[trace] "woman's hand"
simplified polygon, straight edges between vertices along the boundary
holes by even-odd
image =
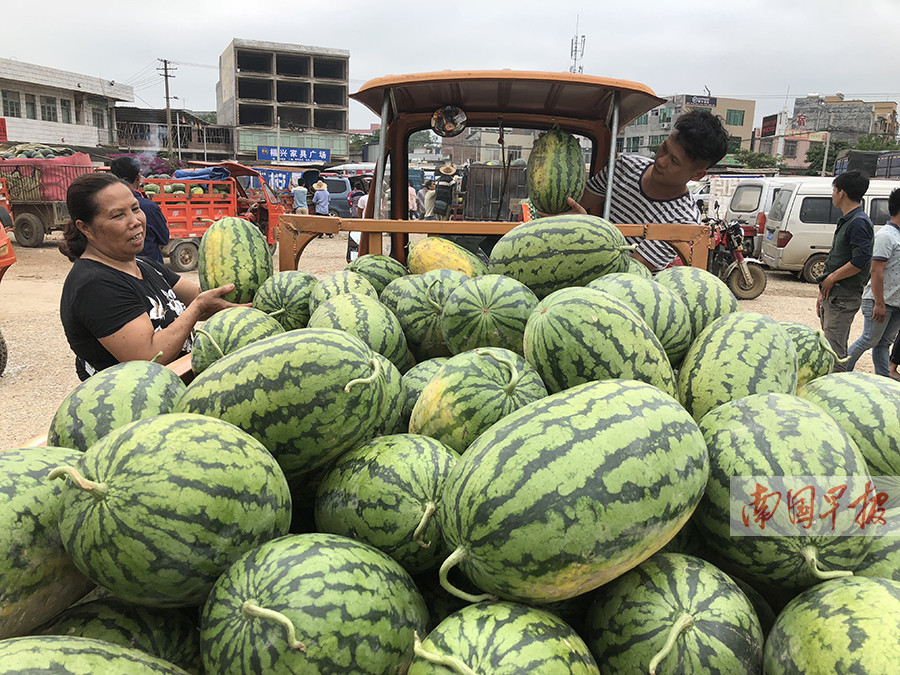
[[[234,290],[235,285],[231,283],[199,293],[192,302],[193,308],[196,313],[197,321],[204,321],[208,319],[216,313],[226,308],[243,306],[248,308],[252,303],[237,304],[225,300],[221,298]]]

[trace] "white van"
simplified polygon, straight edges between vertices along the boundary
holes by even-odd
[[[745,236],[749,236],[750,231],[754,232],[751,252],[752,256],[758,258],[760,254],[765,230],[766,214],[770,209],[776,196],[784,183],[784,178],[755,177],[742,180],[735,188],[726,207],[725,219],[728,223],[736,219],[746,222],[749,227],[745,229]]]
[[[833,177],[785,179],[767,215],[761,258],[762,262],[772,269],[798,271],[801,278],[811,283],[824,272],[824,264],[831,247],[836,223],[842,214],[831,202]],[[872,180],[862,203],[877,230],[889,220],[888,207],[888,197],[891,191],[900,187],[900,180]]]

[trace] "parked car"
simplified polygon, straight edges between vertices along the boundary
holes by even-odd
[[[785,180],[777,195],[767,216],[765,236],[762,248],[762,262],[773,269],[797,271],[801,278],[811,283],[824,272],[824,265],[831,248],[836,223],[842,214],[833,204],[831,199],[833,177]],[[872,220],[876,231],[889,220],[888,199],[890,192],[900,186],[900,180],[871,180],[862,204]]]
[[[350,178],[333,173],[320,172],[316,170],[308,170],[303,173],[303,180],[309,189],[308,198],[311,214],[313,209],[312,204],[312,185],[319,180],[325,181],[329,194],[329,216],[347,218],[352,218],[349,197],[351,190]]]
[[[750,255],[760,258],[763,240],[765,234],[766,216],[784,182],[784,178],[753,177],[741,180],[735,188],[727,205],[725,216],[726,221],[738,220],[745,221],[750,227],[745,229],[745,238],[751,243],[750,250]],[[751,228],[754,232],[751,236]]]

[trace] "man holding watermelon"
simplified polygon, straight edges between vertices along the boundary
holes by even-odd
[[[616,158],[611,202],[610,221],[620,224],[700,224],[700,213],[687,188],[687,182],[701,179],[710,167],[718,163],[727,152],[728,134],[719,117],[706,110],[693,110],[677,118],[674,130],[658,148],[655,159],[633,154],[621,154]],[[667,242],[628,236],[628,243],[638,245],[632,256],[655,273],[671,265],[678,255]],[[570,198],[569,203],[576,211],[585,212],[602,203],[605,199],[608,171],[607,167],[588,181],[579,205]]]

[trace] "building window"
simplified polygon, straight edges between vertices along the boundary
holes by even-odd
[[[725,124],[731,126],[743,126],[744,122],[744,118],[745,110],[736,110],[728,109],[726,113],[726,117]]]
[[[105,129],[105,117],[106,111],[102,109],[96,108],[92,108],[92,122],[93,126],[99,129]]]
[[[638,136],[634,136],[626,139],[626,151],[632,153],[637,153],[641,149],[642,143],[643,138]]]
[[[61,99],[60,103],[61,123],[71,124],[72,120],[71,109],[71,101],[67,99]]]
[[[764,154],[772,154],[773,146],[773,142],[771,138],[760,139],[759,151]]]
[[[25,107],[26,117],[29,119],[37,119],[36,112],[35,96],[27,94],[25,96]]]
[[[636,125],[647,125],[649,120],[649,116],[646,112],[645,114],[641,115],[635,122]]]
[[[653,135],[649,137],[649,148],[650,152],[655,153],[657,152],[660,145],[666,140],[667,136],[665,135]]]
[[[671,123],[673,116],[673,110],[670,108],[660,108],[659,111],[659,123]]]
[[[618,137],[616,140],[616,152],[621,154],[624,150],[625,145],[625,141],[623,137]]]
[[[785,141],[784,146],[784,157],[789,158],[796,158],[798,149],[798,141]]]
[[[2,93],[2,101],[3,117],[21,117],[21,109],[19,93],[15,91],[3,90]]]
[[[41,118],[43,121],[58,122],[57,99],[54,97],[41,96],[40,100]]]
[[[508,149],[508,157],[509,161],[513,161],[522,157],[522,146],[511,145]]]

